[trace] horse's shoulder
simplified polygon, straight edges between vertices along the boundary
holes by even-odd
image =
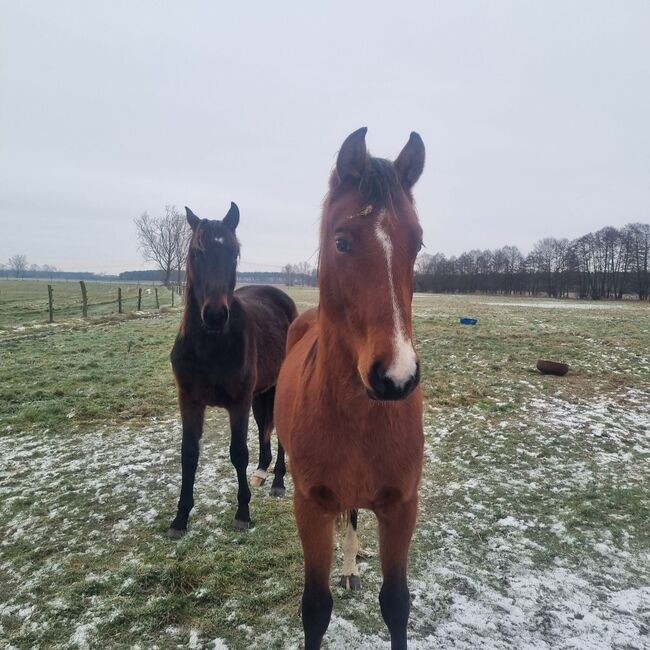
[[[312,308],[299,315],[292,323],[289,328],[287,338],[287,353],[291,350],[297,342],[301,340],[310,329],[316,325],[317,319],[317,308]]]

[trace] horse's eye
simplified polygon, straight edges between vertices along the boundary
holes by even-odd
[[[336,247],[338,252],[345,253],[351,252],[352,248],[351,242],[349,240],[342,237],[337,237],[335,241]]]

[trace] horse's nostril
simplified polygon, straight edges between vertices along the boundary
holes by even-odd
[[[386,371],[381,362],[375,362],[371,368],[368,377],[369,383],[373,390],[379,395],[383,395],[387,388]]]

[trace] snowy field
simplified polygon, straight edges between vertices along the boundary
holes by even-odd
[[[632,303],[575,308],[576,303],[525,300],[416,296],[414,313],[426,401],[426,456],[419,521],[411,552],[410,581],[413,600],[409,634],[412,648],[649,648],[650,636],[650,309]],[[190,533],[177,544],[163,537],[178,497],[180,432],[165,355],[179,314],[157,318],[50,329],[47,334],[6,331],[0,341],[3,354],[3,409],[0,413],[0,646],[10,648],[300,648],[301,628],[297,614],[302,580],[302,561],[289,501],[267,498],[267,487],[254,491],[251,510],[256,527],[244,534],[230,530],[236,486],[228,457],[226,419],[216,410],[207,422]],[[346,592],[336,586],[341,556],[333,571],[334,615],[326,639],[328,649],[390,648],[377,601],[380,581],[373,515],[360,513],[360,537],[369,556],[361,561],[362,592]],[[125,362],[109,357],[102,346],[115,346],[129,350],[130,391],[136,391],[136,405],[122,403],[119,377]],[[543,377],[533,369],[539,357],[568,361],[572,369],[566,378]],[[39,392],[41,403],[63,402],[60,414],[48,421],[49,407],[39,410],[26,394],[18,404],[19,387]],[[63,382],[65,372],[86,372],[85,389]],[[315,293],[294,292],[302,308],[314,300]],[[458,325],[460,315],[479,318],[475,328]],[[24,369],[28,362],[44,369],[40,378]],[[255,437],[251,436],[251,457],[256,455]]]

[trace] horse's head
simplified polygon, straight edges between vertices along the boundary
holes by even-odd
[[[419,363],[412,342],[411,302],[414,261],[422,244],[422,232],[414,206],[411,190],[423,170],[425,154],[424,145],[419,135],[413,132],[395,162],[369,156],[365,143],[366,127],[349,135],[340,150],[323,208],[319,268],[320,303],[326,317],[347,341],[362,382],[371,398],[381,400],[405,399],[419,383]]]
[[[198,307],[203,325],[210,331],[222,331],[228,322],[231,303],[236,282],[236,268],[240,250],[240,246],[235,234],[236,228],[239,222],[239,209],[235,203],[231,203],[230,209],[222,221],[216,220],[200,219],[186,206],[187,220],[193,232],[188,252],[187,269],[187,281],[190,292]]]

